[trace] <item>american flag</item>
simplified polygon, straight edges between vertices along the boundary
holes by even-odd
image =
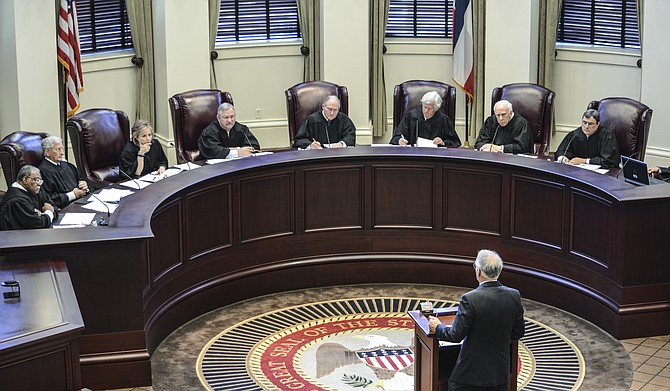
[[[458,84],[468,96],[468,100],[472,99],[474,92],[473,49],[472,5],[470,0],[455,0],[453,8],[453,29],[452,33],[453,41],[453,74],[452,78],[456,84]]]
[[[60,0],[57,35],[57,51],[58,61],[62,64],[65,69],[66,101],[67,117],[72,116],[80,107],[79,93],[83,92],[83,79],[81,65],[79,38],[77,23],[77,17],[75,0]]]

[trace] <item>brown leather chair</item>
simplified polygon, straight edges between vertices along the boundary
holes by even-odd
[[[174,133],[176,155],[178,163],[193,162],[199,160],[204,160],[200,155],[198,144],[198,140],[202,132],[212,121],[216,120],[218,106],[226,102],[234,105],[232,95],[228,92],[223,92],[219,90],[199,89],[176,94],[169,98],[169,103]]]
[[[290,145],[293,146],[295,134],[309,115],[317,111],[321,110],[324,99],[328,96],[333,95],[337,96],[340,100],[341,105],[340,110],[343,114],[348,114],[348,91],[346,86],[340,86],[336,84],[325,81],[310,81],[294,85],[285,91],[287,108],[289,137]]]
[[[88,182],[95,188],[99,188],[127,179],[124,175],[119,173],[119,159],[124,147],[129,140],[130,134],[130,124],[126,112],[108,109],[96,108],[83,111],[70,118],[66,124],[78,168]]]
[[[617,139],[620,155],[625,156],[632,157],[639,160],[644,160],[646,147],[648,140],[648,136],[653,110],[641,102],[629,98],[619,97],[609,97],[601,100],[596,100],[592,101],[588,104],[587,109],[594,109],[599,111],[600,115],[600,125],[614,133]]]
[[[16,180],[20,168],[25,165],[31,165],[38,167],[44,159],[44,153],[41,144],[43,139],[51,135],[43,132],[34,132],[18,131],[10,134],[0,141],[0,162],[8,187]]]
[[[426,92],[435,91],[439,94],[443,101],[440,109],[450,120],[455,129],[456,93],[456,87],[438,81],[422,80],[410,80],[395,86],[393,94],[393,129],[395,130],[405,114],[408,111],[421,106],[421,99]]]
[[[551,90],[539,85],[530,83],[514,83],[494,88],[492,93],[491,108],[492,116],[494,113],[494,104],[500,100],[507,100],[511,102],[513,107],[514,112],[519,114],[528,121],[533,134],[534,144],[534,153],[538,155],[546,155],[548,150],[552,129],[553,109],[555,93]]]

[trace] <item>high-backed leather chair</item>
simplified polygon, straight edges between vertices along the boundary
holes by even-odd
[[[202,132],[212,121],[216,120],[218,106],[226,102],[234,105],[232,95],[228,92],[223,92],[219,90],[199,89],[173,95],[169,100],[170,109],[174,133],[176,155],[178,163],[193,162],[199,160],[204,160],[200,155],[198,144],[198,140]]]
[[[533,134],[534,144],[534,153],[538,155],[546,155],[548,150],[552,129],[553,109],[555,93],[551,90],[539,85],[530,83],[514,83],[494,88],[492,93],[491,108],[491,113],[494,114],[494,107],[495,103],[502,99],[510,101],[512,104],[514,112],[519,114],[528,121]]]
[[[596,100],[592,101],[588,104],[587,109],[594,109],[599,111],[600,115],[600,126],[610,130],[614,133],[617,139],[620,155],[625,156],[632,157],[639,160],[644,160],[646,147],[648,140],[648,136],[653,110],[646,105],[640,102],[629,98],[619,97],[609,97],[601,100]]]
[[[406,112],[421,106],[421,99],[426,92],[435,91],[439,94],[443,101],[440,110],[450,119],[452,126],[455,126],[456,96],[456,88],[448,84],[437,81],[423,80],[410,80],[395,86],[393,94],[393,129],[395,130],[402,119]]]
[[[125,145],[128,141],[130,136],[130,123],[127,115],[124,111],[98,108],[83,111],[70,118],[66,124],[78,168],[88,182],[95,188],[100,188],[125,179],[125,176],[119,173],[119,159]]]
[[[38,167],[44,159],[44,153],[41,144],[43,139],[51,135],[44,132],[35,132],[17,131],[8,135],[0,141],[0,162],[8,187],[16,180],[20,168],[25,165],[31,165]]]
[[[293,146],[295,134],[309,115],[322,109],[322,103],[327,96],[333,95],[337,96],[340,100],[341,105],[340,110],[343,114],[348,114],[348,91],[346,86],[340,86],[336,84],[325,81],[311,81],[297,84],[285,90],[287,109],[289,137],[290,145]]]

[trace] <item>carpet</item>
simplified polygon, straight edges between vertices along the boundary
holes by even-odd
[[[373,389],[413,390],[412,324],[406,314],[407,310],[418,308],[419,301],[431,300],[439,307],[453,306],[466,289],[431,285],[412,285],[379,284],[367,286],[346,286],[302,290],[261,297],[220,308],[187,323],[164,340],[152,357],[154,390],[194,389],[231,390],[288,390],[292,389],[351,390]],[[519,352],[521,363],[518,384],[520,390],[628,390],[632,380],[632,364],[620,343],[595,326],[566,312],[524,299],[526,311],[526,336],[521,340]],[[254,308],[254,315],[249,317],[249,308]]]

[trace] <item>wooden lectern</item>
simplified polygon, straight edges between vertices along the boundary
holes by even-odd
[[[414,382],[416,391],[448,391],[448,381],[460,349],[460,345],[456,344],[440,347],[438,339],[430,333],[428,319],[418,310],[408,312],[415,324],[414,351],[415,361]],[[511,364],[508,391],[516,391],[518,364],[518,341],[512,341],[510,346],[511,352],[510,358]],[[456,312],[454,308],[435,309],[435,314],[443,325],[449,326],[454,322]]]

